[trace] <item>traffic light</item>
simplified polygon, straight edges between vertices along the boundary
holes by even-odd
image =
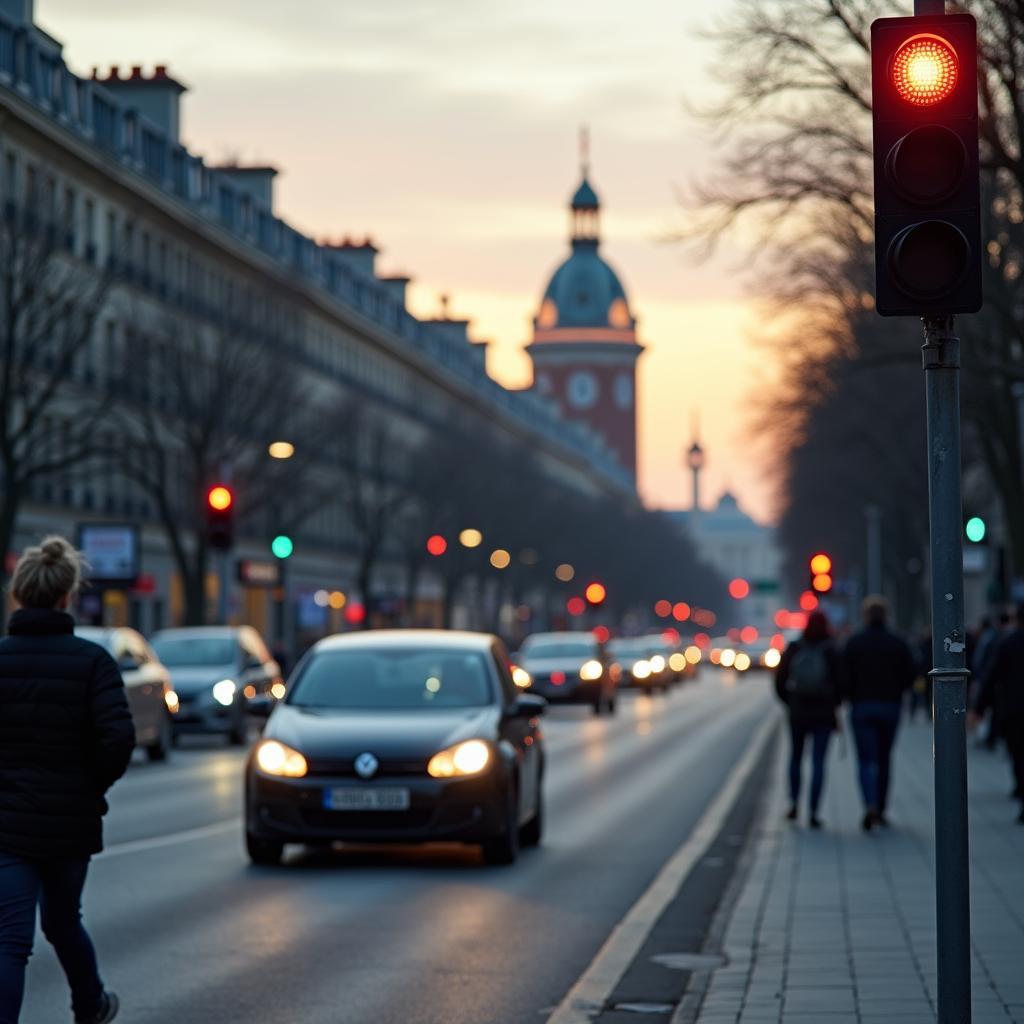
[[[271,545],[271,550],[274,556],[279,559],[287,559],[293,554],[294,546],[292,539],[288,535],[280,534],[273,538]]]
[[[876,307],[880,315],[938,315],[978,311],[982,303],[976,23],[970,14],[882,18],[872,23],[872,81],[875,211]]]
[[[607,594],[605,586],[598,582],[591,582],[585,589],[584,595],[588,604],[594,607],[600,606],[605,601]]]
[[[817,553],[810,560],[810,588],[814,593],[821,594],[828,593],[833,588],[832,569],[832,560],[826,553]]]
[[[987,529],[984,519],[976,516],[969,519],[965,525],[965,533],[968,540],[973,543],[979,543],[983,541],[986,535]]]
[[[206,511],[206,531],[207,541],[210,547],[221,550],[228,550],[233,546],[234,534],[234,497],[231,489],[221,483],[210,488],[207,494]]]

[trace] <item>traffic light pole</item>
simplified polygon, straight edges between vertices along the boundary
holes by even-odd
[[[932,628],[935,812],[938,997],[938,1024],[968,1024],[971,1020],[971,964],[966,742],[966,702],[969,673],[966,666],[966,637],[964,620],[959,373],[960,344],[955,332],[955,316],[925,316],[922,354],[926,385],[932,585]]]

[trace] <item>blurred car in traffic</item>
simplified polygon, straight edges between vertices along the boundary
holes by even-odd
[[[152,647],[170,672],[173,687],[178,697],[179,709],[174,721],[175,736],[185,733],[224,733],[232,745],[244,745],[248,732],[248,712],[284,697],[285,688],[278,664],[271,656],[260,634],[250,626],[228,627],[211,626],[168,629],[156,633],[152,639]]]
[[[657,689],[667,690],[669,677],[668,660],[663,650],[663,643],[659,636],[657,645],[648,636],[616,638],[609,645],[609,653],[621,667],[626,684],[651,692]]]
[[[287,697],[272,710],[263,736],[251,752],[246,771],[246,845],[251,860],[261,865],[279,863],[285,843],[456,841],[480,845],[487,863],[512,863],[522,845],[537,845],[542,833],[544,753],[539,721],[547,702],[515,686],[506,649],[491,635],[437,630],[379,630],[340,635],[321,640],[302,659],[290,680]]]
[[[603,646],[591,632],[538,632],[527,637],[516,656],[516,666],[529,677],[519,680],[519,685],[553,702],[590,704],[595,714],[614,714],[620,673]]]
[[[135,729],[136,745],[144,750],[151,761],[165,760],[172,743],[173,733],[173,718],[178,710],[178,699],[172,685],[169,673],[139,632],[127,627],[101,627],[75,626],[75,634],[102,647],[113,657],[121,673]]]

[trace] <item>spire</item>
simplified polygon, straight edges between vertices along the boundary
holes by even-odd
[[[693,441],[685,456],[685,463],[691,471],[692,477],[692,495],[691,506],[695,515],[700,510],[700,475],[705,463],[705,456],[704,451],[699,441],[699,410],[694,410],[691,416],[691,432]]]
[[[599,236],[599,217],[600,201],[589,181],[590,159],[590,139],[588,125],[580,125],[579,139],[581,182],[572,198],[571,205],[572,239],[574,246],[580,243],[596,246]]]

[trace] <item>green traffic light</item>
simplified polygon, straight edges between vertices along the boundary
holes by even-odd
[[[271,548],[273,555],[280,559],[286,559],[292,555],[294,548],[291,538],[286,535],[278,535],[271,541]]]
[[[986,534],[986,524],[984,520],[979,517],[973,517],[966,522],[965,531],[968,540],[974,543],[978,543],[982,541]]]

